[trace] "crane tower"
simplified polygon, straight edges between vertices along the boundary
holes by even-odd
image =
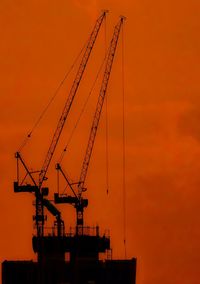
[[[136,268],[136,259],[124,260],[113,260],[111,252],[110,237],[107,233],[101,234],[98,226],[94,227],[85,226],[84,221],[84,210],[88,205],[88,199],[84,198],[85,183],[94,145],[111,72],[117,46],[121,29],[125,18],[121,16],[119,21],[114,28],[114,32],[110,44],[105,64],[105,69],[92,124],[79,179],[74,187],[69,181],[59,163],[56,168],[62,173],[73,195],[54,195],[54,202],[48,199],[49,188],[43,186],[44,181],[47,179],[47,172],[58,143],[78,89],[91,53],[103,21],[107,12],[105,10],[97,20],[87,43],[81,62],[65,104],[41,169],[39,172],[39,178],[37,182],[35,178],[34,172],[30,171],[19,151],[15,155],[17,162],[17,181],[14,182],[14,192],[26,192],[33,193],[35,197],[36,212],[34,219],[36,224],[37,232],[32,239],[33,250],[37,255],[37,262],[31,261],[4,261],[2,265],[2,284],[82,284],[135,284]],[[75,229],[66,234],[63,218],[61,218],[61,213],[54,204],[66,203],[74,206],[77,215]],[[45,229],[44,225],[46,220],[43,209],[47,209],[55,218],[55,224],[54,229],[51,234],[45,234]],[[19,163],[24,168],[26,173],[24,178],[20,182]],[[99,258],[101,253],[105,253],[106,257],[103,261]],[[26,177],[30,177],[31,183],[25,183]]]

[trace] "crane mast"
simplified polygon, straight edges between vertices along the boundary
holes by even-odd
[[[106,15],[107,11],[104,11],[101,16],[97,19],[95,26],[92,32],[88,41],[87,46],[82,59],[77,73],[75,79],[73,83],[68,97],[59,120],[49,148],[46,157],[39,175],[39,187],[40,189],[44,180],[50,163],[53,155],[55,151],[57,144],[63,128],[68,115],[75,96],[77,91],[84,72],[88,61],[95,42],[99,31],[104,18]]]

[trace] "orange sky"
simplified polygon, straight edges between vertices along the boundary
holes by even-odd
[[[34,258],[31,247],[33,203],[33,196],[26,194],[13,194],[12,182],[15,178],[15,166],[14,153],[36,120],[86,40],[101,9],[110,9],[107,21],[107,36],[109,40],[119,15],[125,15],[127,19],[125,26],[125,72],[126,106],[126,139],[127,253],[129,258],[134,256],[138,258],[137,284],[199,284],[200,245],[199,194],[200,176],[200,126],[199,71],[200,61],[199,52],[200,48],[199,27],[200,2],[196,0],[139,1],[99,0],[62,0],[58,1],[46,0],[0,0],[0,7],[0,128],[1,132],[0,147],[0,174],[1,188],[0,209],[1,227],[0,260],[9,259],[27,259]],[[101,121],[87,182],[90,205],[85,216],[87,224],[94,225],[97,221],[102,229],[110,227],[114,257],[124,258],[122,200],[122,133],[121,50],[121,43],[119,43],[108,92],[109,122],[109,150],[110,176],[109,196],[106,195],[105,168],[105,110]],[[58,98],[22,153],[30,167],[40,168],[47,149],[69,87],[66,83],[66,87]],[[88,134],[82,124],[75,135],[68,155],[62,164],[75,180],[79,175],[77,168],[82,159]],[[104,33],[102,29],[86,75],[79,95],[82,102],[89,89],[89,83],[93,80],[103,57],[104,47]],[[74,104],[73,109],[50,170],[49,182],[51,194],[55,191],[54,184],[54,165],[68,136],[81,103],[77,100]],[[67,225],[71,224],[74,214],[72,209],[64,205],[61,208]],[[82,123],[89,126],[92,113],[88,111]],[[90,103],[90,109],[94,105],[95,99]]]

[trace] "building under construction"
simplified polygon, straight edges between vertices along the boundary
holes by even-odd
[[[48,199],[49,189],[43,185],[50,164],[61,134],[72,105],[90,56],[92,50],[102,24],[108,11],[104,11],[97,20],[90,36],[79,67],[63,110],[39,175],[39,181],[34,177],[35,172],[30,171],[25,162],[20,152],[17,152],[15,156],[17,161],[17,179],[14,183],[14,193],[28,192],[34,195],[36,209],[34,219],[36,227],[36,233],[32,240],[33,249],[37,256],[37,261],[4,261],[2,264],[2,284],[65,284],[135,284],[136,274],[136,259],[124,260],[113,260],[111,251],[110,240],[110,236],[106,234],[101,235],[98,227],[89,227],[85,226],[83,213],[88,204],[88,200],[83,197],[85,190],[85,182],[97,131],[107,88],[120,32],[125,18],[121,16],[119,21],[115,27],[112,39],[107,54],[105,62],[105,69],[94,116],[80,176],[78,182],[72,184],[59,163],[56,167],[58,172],[64,179],[71,194],[64,194],[54,193],[54,203]],[[63,203],[71,205],[76,209],[76,224],[74,229],[67,232],[61,214],[55,205]],[[46,215],[45,210],[55,218],[54,225],[51,232],[47,234],[45,230]],[[21,166],[25,172],[25,177],[21,178],[20,171]],[[104,254],[104,259],[100,258],[100,254]],[[28,178],[30,182],[25,181]]]

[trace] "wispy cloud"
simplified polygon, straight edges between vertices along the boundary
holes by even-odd
[[[78,8],[83,10],[84,12],[90,16],[93,21],[96,17],[99,11],[98,2],[97,0],[72,0]]]

